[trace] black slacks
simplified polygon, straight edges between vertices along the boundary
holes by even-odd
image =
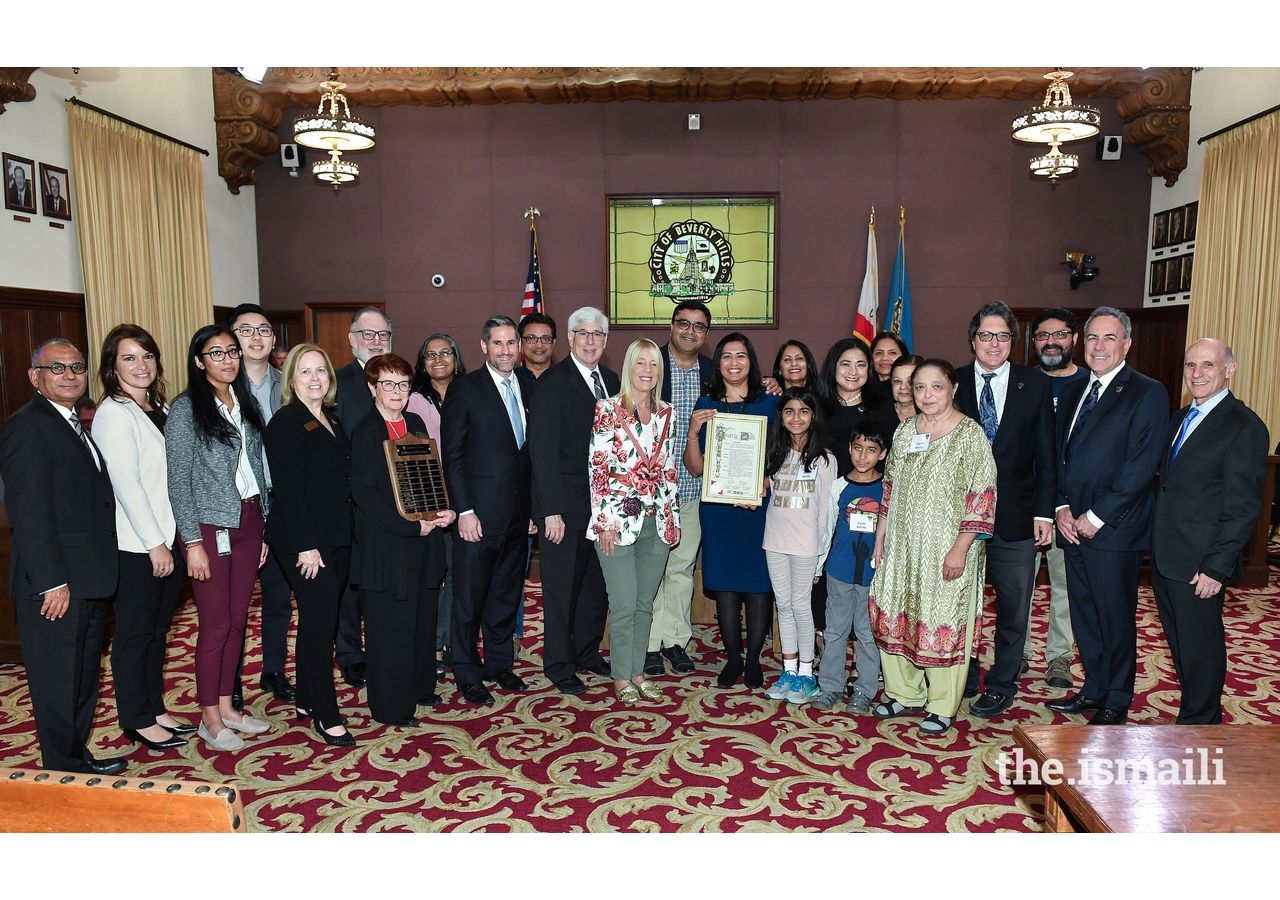
[[[514,662],[513,637],[517,613],[522,597],[528,543],[527,520],[521,522],[495,534],[486,533],[479,542],[469,542],[460,538],[454,544],[454,598],[450,660],[460,690],[511,668]],[[476,643],[482,633],[484,641],[483,662]]]
[[[1107,709],[1127,710],[1132,702],[1136,673],[1136,629],[1137,583],[1141,551],[1110,551],[1093,549],[1085,538],[1080,545],[1069,545],[1064,548],[1072,626],[1086,676],[1082,692],[1085,699],[1099,702]]]
[[[1192,585],[1163,577],[1153,568],[1151,576],[1158,611],[1182,690],[1181,699],[1177,720],[1177,724],[1220,724],[1222,720],[1221,698],[1225,681],[1227,661],[1223,612],[1224,591],[1206,599],[1196,597]]]
[[[282,553],[277,566],[285,572],[298,604],[298,626],[295,648],[297,706],[310,712],[327,727],[335,726],[340,719],[334,682],[334,647],[341,598],[346,587],[350,569],[351,547],[318,547],[324,565],[313,579],[305,579],[296,565],[296,554]]]
[[[385,724],[415,715],[418,699],[433,693],[437,684],[434,650],[436,621],[438,610],[438,587],[427,588],[424,583],[410,599],[400,600],[394,594],[368,590],[360,591],[365,620],[367,694],[370,712],[374,719]]]
[[[110,659],[119,722],[122,728],[143,729],[156,724],[157,717],[164,714],[164,666],[167,638],[180,598],[186,575],[182,553],[174,552],[175,569],[165,578],[155,578],[149,554],[119,551],[119,582],[114,605],[115,627]]]
[[[43,765],[47,769],[72,772],[85,772],[86,744],[89,737],[98,696],[101,651],[107,600],[81,598],[72,594],[66,615],[52,622],[41,615],[42,595],[15,598],[16,614]]]
[[[1036,550],[1033,538],[1017,541],[1006,541],[996,536],[986,543],[986,570],[996,595],[993,663],[986,680],[986,690],[1014,696],[1018,691],[1019,676],[1028,627],[1031,591],[1034,581]]]
[[[575,675],[577,670],[597,667],[604,664],[600,651],[608,609],[608,597],[604,578],[594,543],[587,538],[585,531],[566,528],[561,542],[557,544],[543,538],[540,543],[540,550],[544,619],[544,673],[552,683]]]

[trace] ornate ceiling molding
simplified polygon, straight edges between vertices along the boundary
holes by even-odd
[[[416,68],[343,68],[339,71],[352,107],[377,107],[406,104],[431,106],[488,105],[503,103],[574,103],[622,100],[684,101],[860,99],[1035,99],[1044,96],[1044,69],[918,68],[896,69],[810,68],[772,69],[740,68],[588,68],[542,67]],[[1152,161],[1148,172],[1172,185],[1187,164],[1191,68],[1087,68],[1076,70],[1070,85],[1074,96],[1082,98],[1112,97],[1124,122],[1124,139]],[[252,84],[234,73],[212,70],[220,173],[233,194],[254,181],[254,167],[279,147],[274,131],[286,109],[314,107],[319,101],[319,84],[328,76],[328,68],[271,68],[262,84]]]
[[[10,102],[29,102],[35,99],[36,90],[28,81],[30,75],[34,72],[36,67],[14,67],[12,68],[0,68],[0,115],[4,112],[6,104]]]

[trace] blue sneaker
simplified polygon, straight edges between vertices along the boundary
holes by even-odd
[[[770,687],[765,692],[766,697],[773,700],[784,700],[795,686],[795,679],[798,677],[793,673],[784,671]]]
[[[788,703],[797,704],[804,704],[818,696],[820,692],[815,677],[811,675],[807,676],[798,676],[793,676],[790,688],[784,698]]]

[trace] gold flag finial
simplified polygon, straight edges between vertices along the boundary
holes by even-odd
[[[531,225],[535,221],[537,217],[541,215],[540,211],[535,206],[530,206],[524,211],[523,217],[531,220]]]
[[[875,208],[873,204],[870,213],[869,226],[874,226],[875,222]]]

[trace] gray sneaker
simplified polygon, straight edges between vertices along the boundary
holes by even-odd
[[[1046,683],[1053,688],[1069,689],[1074,685],[1071,673],[1071,658],[1067,656],[1061,656],[1050,661],[1047,668]]]
[[[841,698],[839,692],[828,692],[819,694],[810,701],[810,705],[820,710],[831,710]]]
[[[871,709],[871,700],[864,694],[860,691],[855,689],[847,703],[847,710],[853,714],[861,715],[870,713]]]

